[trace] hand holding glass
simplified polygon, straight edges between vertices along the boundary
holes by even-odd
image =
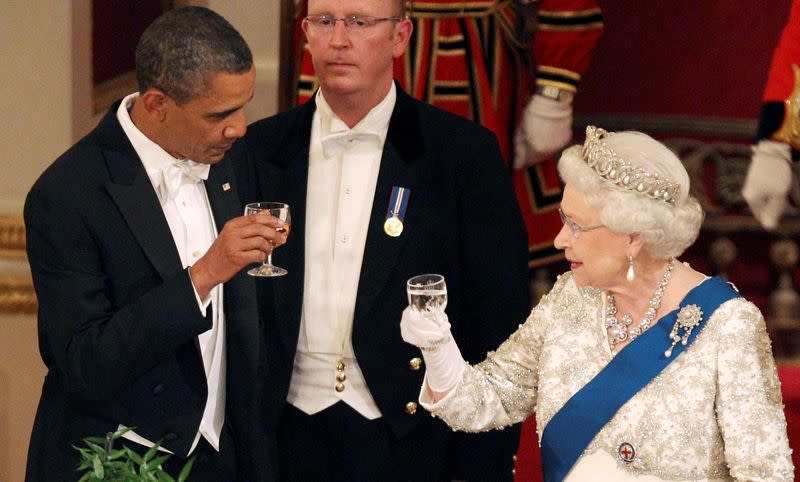
[[[407,289],[409,304],[412,308],[424,313],[433,314],[443,313],[447,304],[447,290],[444,277],[438,274],[425,274],[411,277],[407,282]]]
[[[266,211],[273,216],[277,218],[286,225],[280,228],[276,228],[276,232],[284,232],[288,235],[290,231],[291,220],[289,204],[274,202],[257,202],[248,204],[245,207],[244,215],[249,215],[257,213],[262,211]],[[286,269],[272,265],[272,254],[272,249],[268,252],[266,259],[262,265],[248,271],[248,275],[260,277],[273,277],[282,276],[288,273]]]

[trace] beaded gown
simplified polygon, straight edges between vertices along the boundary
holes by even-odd
[[[593,439],[567,477],[566,481],[612,480],[616,481],[707,480],[789,481],[794,478],[780,388],[763,317],[756,306],[740,297],[725,302],[712,314],[695,341],[662,372],[627,402]],[[545,427],[562,406],[607,365],[613,356],[609,346],[604,319],[606,296],[600,289],[578,287],[570,273],[563,274],[518,330],[483,362],[466,368],[458,385],[435,405],[425,389],[419,398],[423,406],[457,430],[482,431],[519,423],[535,411],[540,441]]]

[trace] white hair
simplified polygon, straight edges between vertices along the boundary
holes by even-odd
[[[679,188],[674,205],[651,198],[641,193],[623,188],[601,178],[595,170],[586,163],[582,156],[581,146],[573,146],[564,151],[558,163],[558,170],[562,180],[585,195],[587,203],[600,209],[600,222],[614,232],[629,234],[638,233],[644,244],[643,249],[655,259],[667,259],[681,255],[697,238],[704,214],[697,200],[689,194],[690,180],[685,168],[676,155],[661,143],[641,132],[627,131],[609,134],[602,140],[621,158],[640,168],[677,184]]]

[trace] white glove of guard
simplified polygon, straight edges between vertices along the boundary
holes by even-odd
[[[762,140],[756,145],[752,147],[753,155],[742,191],[742,194],[756,218],[766,230],[772,230],[776,228],[783,213],[787,206],[792,179],[791,158],[790,146],[784,143],[767,140]]]
[[[429,313],[420,311],[409,306],[403,312],[400,325],[402,338],[407,342],[420,348],[423,356],[426,367],[425,379],[428,386],[433,392],[449,392],[460,380],[465,366],[465,362],[458,347],[451,334],[449,322],[446,313]]]
[[[568,144],[572,136],[572,110],[571,101],[556,100],[536,94],[531,99],[525,109],[514,137],[514,168],[519,169],[533,165],[549,158]]]

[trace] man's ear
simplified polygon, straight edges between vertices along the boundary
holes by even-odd
[[[393,30],[393,42],[392,53],[394,58],[399,58],[405,53],[413,30],[413,23],[407,18],[397,22]]]
[[[309,23],[305,18],[301,23],[301,29],[305,38],[306,42],[308,42],[308,23]]]
[[[140,95],[140,100],[147,115],[162,122],[166,118],[167,108],[171,100],[165,92],[158,88],[150,87],[147,91]]]

